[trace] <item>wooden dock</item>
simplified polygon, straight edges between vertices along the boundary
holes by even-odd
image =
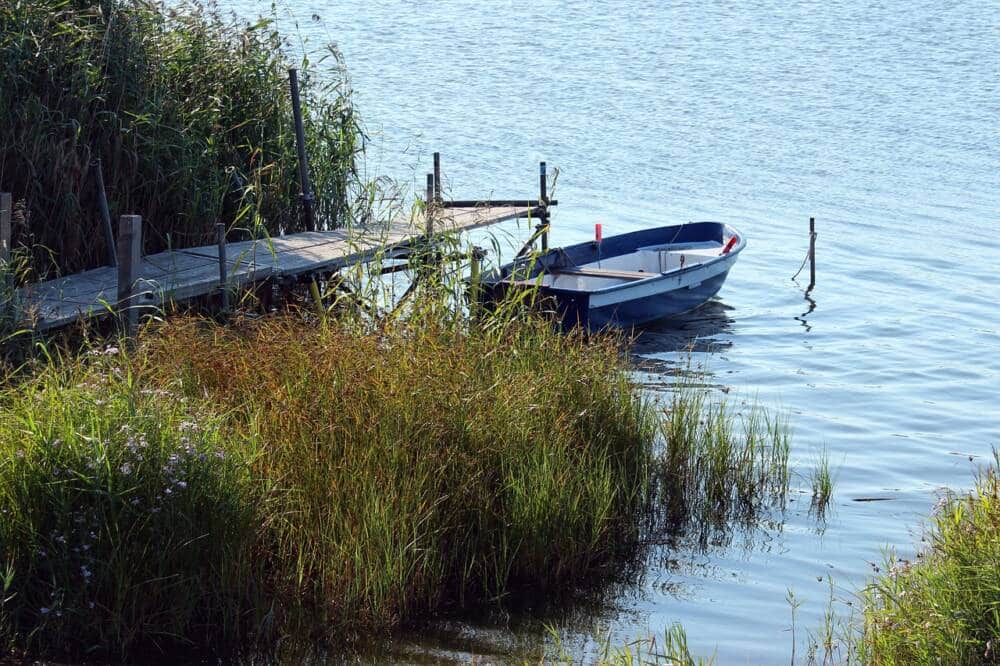
[[[273,238],[227,243],[169,251],[141,257],[129,270],[133,276],[130,301],[133,306],[155,307],[247,286],[266,280],[301,278],[320,273],[330,273],[351,265],[368,262],[378,257],[405,256],[408,250],[427,243],[429,229],[424,213],[398,218],[389,224],[370,228],[351,228],[299,233]],[[118,267],[107,266],[60,278],[28,285],[20,289],[20,300],[28,314],[27,324],[36,330],[46,330],[119,311],[130,290],[119,290],[119,277],[122,273],[120,257]],[[467,207],[449,205],[435,206],[432,215],[432,235],[462,232],[518,218],[547,219],[544,206],[524,205],[538,202],[510,202],[473,206]],[[130,223],[138,224],[138,217],[126,215]],[[119,254],[121,258],[122,234],[119,230]],[[226,275],[224,286],[220,275]]]

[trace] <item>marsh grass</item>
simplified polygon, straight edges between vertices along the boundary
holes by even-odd
[[[828,449],[824,446],[816,455],[815,461],[810,474],[811,498],[810,511],[822,520],[825,516],[830,502],[832,498],[837,476],[837,470],[831,467]]]
[[[883,570],[864,591],[864,624],[858,647],[862,663],[879,665],[944,663],[955,664],[1000,663],[1000,476],[1000,455],[994,450],[993,466],[981,472],[974,490],[966,495],[952,495],[944,498],[925,538],[925,548],[914,562],[902,560],[889,553]]]
[[[0,392],[0,566],[6,571],[0,614],[4,642],[30,652],[99,653],[122,656],[140,649],[183,650],[197,643],[240,641],[258,620],[260,564],[252,555],[257,529],[245,448],[225,436],[222,421],[164,386],[154,389],[139,382],[131,366],[113,350],[69,364],[48,367],[27,381]]]
[[[616,568],[635,548],[648,495],[655,416],[649,404],[633,390],[618,340],[561,334],[537,318],[476,327],[416,297],[413,315],[383,329],[351,318],[311,322],[294,314],[222,325],[193,317],[150,326],[134,351],[73,355],[39,364],[35,375],[3,390],[0,423],[0,566],[11,570],[1,610],[5,641],[30,653],[138,655],[185,648],[224,652],[255,646],[352,643],[402,625],[418,625],[432,614],[470,608],[508,598],[554,599]]]
[[[8,357],[19,348],[18,343],[29,334],[24,324],[32,318],[18,289],[26,280],[30,272],[30,260],[23,248],[17,248],[12,251],[7,259],[0,259],[0,357]]]
[[[672,396],[661,423],[662,450],[657,457],[655,468],[658,522],[669,534],[697,535],[702,544],[706,544],[711,536],[724,533],[734,526],[753,527],[770,510],[782,511],[786,505],[789,481],[790,426],[782,413],[773,413],[757,403],[746,404],[737,414],[726,400],[713,400],[707,390],[690,377],[681,380]]]
[[[316,60],[291,61],[287,42],[268,18],[252,23],[222,16],[210,6],[191,0],[164,5],[140,0],[13,0],[0,5],[0,188],[26,204],[23,219],[14,229],[14,244],[32,249],[32,269],[40,276],[53,269],[69,273],[103,264],[106,250],[101,232],[91,162],[100,157],[112,215],[135,213],[143,215],[145,252],[213,243],[215,222],[254,236],[302,230],[287,67],[299,66],[309,155],[319,224],[332,227],[346,222],[354,205],[367,199],[356,177],[355,159],[364,142],[339,53],[330,47]]]
[[[652,635],[621,643],[613,643],[607,640],[602,641],[596,654],[586,662],[601,666],[712,666],[715,662],[714,656],[707,658],[693,656],[689,648],[685,629],[681,623],[675,623],[664,629],[662,636]],[[577,662],[572,653],[564,647],[558,634],[552,631],[554,645],[555,659],[542,660],[542,663],[557,663],[571,665]]]
[[[179,377],[191,395],[205,395],[222,409],[239,404],[233,420],[260,449],[256,467],[261,477],[281,481],[268,491],[272,556],[280,597],[289,600],[285,620],[318,624],[335,633],[386,628],[426,611],[477,602],[522,588],[552,594],[608,564],[640,512],[647,488],[649,446],[653,424],[648,406],[633,394],[614,343],[560,336],[542,321],[488,333],[459,329],[425,318],[420,326],[400,325],[378,334],[363,335],[331,325],[312,328],[290,318],[219,329],[197,321],[175,323],[149,338],[146,354],[163,364],[160,372]]]

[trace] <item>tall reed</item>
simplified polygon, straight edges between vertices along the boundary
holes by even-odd
[[[738,414],[725,400],[713,400],[707,390],[696,383],[693,377],[684,377],[677,385],[661,422],[662,450],[656,460],[656,523],[668,533],[686,537],[697,536],[704,545],[710,536],[724,534],[734,526],[754,526],[769,508],[784,509],[791,475],[789,471],[790,431],[786,416],[772,412],[757,404],[750,404]]]
[[[584,579],[634,541],[646,492],[652,428],[651,412],[632,390],[614,342],[560,336],[545,322],[527,320],[493,333],[460,328],[426,317],[417,325],[402,324],[380,333],[360,335],[333,325],[309,327],[289,317],[222,330],[197,321],[177,322],[149,338],[145,352],[168,378],[178,376],[191,395],[205,395],[222,409],[237,405],[234,416],[245,438],[257,443],[256,474],[270,483],[267,502],[270,560],[287,622],[303,623],[337,633],[385,628],[418,616],[422,611],[465,605],[523,588],[547,594]]]
[[[646,501],[654,430],[653,412],[631,384],[617,340],[561,335],[541,319],[510,320],[480,327],[416,301],[414,315],[386,328],[359,328],[351,319],[312,324],[293,314],[224,327],[201,319],[178,319],[149,330],[135,351],[58,358],[32,378],[10,385],[0,394],[0,569],[11,572],[0,610],[0,632],[7,643],[33,653],[138,655],[181,647],[231,651],[254,645],[270,647],[280,638],[341,644],[405,624],[418,624],[429,613],[469,607],[505,596],[554,598],[613,568],[635,549]]]
[[[195,0],[162,5],[144,0],[11,0],[0,4],[0,191],[11,191],[27,212],[14,231],[14,242],[34,249],[33,266],[38,275],[52,269],[73,272],[103,264],[105,253],[91,163],[100,157],[112,215],[136,213],[145,217],[145,251],[210,243],[216,221],[256,233],[303,230],[298,201],[297,165],[286,69],[293,64],[285,41],[268,19],[253,24],[225,17]],[[306,131],[320,223],[329,227],[345,222],[355,181],[354,162],[363,140],[338,52],[331,48],[324,59],[301,62]]]
[[[0,631],[6,644],[30,652],[62,652],[136,657],[136,650],[179,650],[219,642],[232,644],[245,638],[259,626],[261,562],[253,556],[257,525],[246,447],[226,436],[221,419],[165,384],[155,388],[140,382],[131,363],[114,350],[58,366],[52,365],[25,382],[0,392],[0,567],[4,572],[4,593],[0,600]]]
[[[1000,456],[995,450],[993,466],[982,472],[973,491],[966,495],[951,495],[943,500],[932,522],[925,548],[915,561],[906,561],[889,554],[883,571],[874,579],[864,593],[864,626],[858,647],[861,663],[881,665],[912,664],[988,664],[1000,662],[1000,475]]]

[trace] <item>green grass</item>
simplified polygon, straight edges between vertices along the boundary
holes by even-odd
[[[831,467],[828,449],[824,447],[817,454],[814,466],[811,471],[810,483],[811,487],[811,511],[820,518],[824,517],[829,504],[832,498],[836,480],[836,470]]]
[[[602,666],[712,666],[715,662],[715,657],[706,658],[693,656],[688,646],[686,631],[680,623],[674,623],[664,630],[662,636],[652,634],[628,642],[613,644],[607,641],[603,641],[597,654],[589,656],[589,660],[584,662]],[[555,658],[549,657],[541,659],[538,663],[555,663],[572,665],[578,660],[565,647],[557,633],[553,632]]]
[[[734,525],[752,527],[770,509],[782,510],[786,503],[789,484],[790,429],[785,415],[772,413],[758,404],[750,404],[737,414],[725,400],[714,400],[707,389],[699,387],[690,380],[681,380],[661,421],[662,449],[656,460],[656,482],[658,521],[669,533],[696,534],[704,543],[710,535],[726,532]]]
[[[256,234],[302,230],[287,67],[299,66],[309,155],[319,221],[331,227],[348,219],[357,184],[354,162],[363,140],[337,50],[330,48],[321,60],[293,62],[286,40],[267,19],[253,24],[225,17],[195,0],[168,3],[170,9],[146,0],[9,0],[0,4],[0,191],[10,191],[24,214],[14,228],[14,244],[32,248],[32,270],[37,277],[54,268],[67,274],[103,264],[106,255],[90,163],[100,157],[112,215],[132,213],[143,215],[145,252],[213,243],[215,222]]]
[[[6,571],[5,592],[0,610],[3,641],[14,648],[125,655],[137,646],[185,649],[194,642],[237,641],[254,625],[261,565],[253,556],[257,525],[246,449],[225,434],[222,421],[164,386],[145,386],[117,356],[92,356],[78,363],[47,367],[34,378],[0,393],[0,568]]]
[[[1000,662],[1000,477],[1000,458],[994,453],[994,466],[981,474],[974,491],[967,495],[948,497],[934,518],[926,538],[927,545],[915,562],[902,561],[890,554],[881,573],[864,592],[864,628],[858,645],[862,663],[882,665],[911,664],[987,664]]]
[[[11,571],[0,613],[3,641],[30,654],[107,654],[127,657],[183,649],[229,652],[251,645],[273,647],[279,639],[340,645],[424,620],[431,613],[460,610],[508,596],[552,599],[607,573],[634,550],[646,500],[655,423],[651,409],[634,391],[616,340],[561,335],[539,320],[465,329],[444,318],[363,333],[336,320],[317,326],[290,315],[225,327],[199,319],[181,319],[149,331],[135,352],[85,355],[55,361],[0,393],[0,570]]]

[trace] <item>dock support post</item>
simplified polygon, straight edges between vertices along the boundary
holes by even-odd
[[[429,238],[433,233],[433,219],[435,204],[434,196],[435,180],[434,173],[427,174],[426,197],[425,217],[426,225],[426,234]]]
[[[470,270],[470,287],[469,291],[470,301],[469,306],[470,314],[474,320],[477,317],[479,312],[481,285],[481,261],[482,257],[480,249],[474,246],[471,253]]]
[[[810,233],[809,250],[810,272],[810,282],[809,287],[810,291],[815,285],[816,281],[815,251],[816,239],[817,235],[815,229],[815,218],[811,217],[809,224]]]
[[[216,237],[218,249],[220,289],[221,303],[222,311],[227,312],[230,308],[228,287],[226,241],[226,227],[224,223],[216,223]]]
[[[541,240],[541,247],[543,252],[548,251],[548,230],[544,227],[547,227],[549,222],[548,200],[547,189],[547,171],[546,162],[542,161],[540,164],[540,201],[542,209],[540,224],[535,228],[542,231]]]
[[[11,223],[12,211],[12,195],[9,193],[0,193],[0,261],[5,263],[10,260],[12,237]]]
[[[102,228],[105,240],[108,265],[112,267],[117,266],[116,247],[112,230],[112,226],[103,175],[102,161],[99,157],[91,166],[95,184],[101,218]]]
[[[293,68],[289,70],[289,75],[298,158],[298,162],[301,190],[301,197],[304,214],[308,231],[316,231],[316,226],[313,205],[314,199],[310,184],[304,134],[297,70]]]
[[[138,301],[136,293],[136,285],[141,264],[142,240],[141,215],[124,215],[120,217],[117,247],[118,280],[117,285],[118,307],[121,314],[126,336],[130,338],[134,337],[138,327]]]
[[[436,203],[442,202],[442,193],[441,172],[440,155],[439,151],[438,152],[433,153],[433,166],[434,188],[434,199]]]

